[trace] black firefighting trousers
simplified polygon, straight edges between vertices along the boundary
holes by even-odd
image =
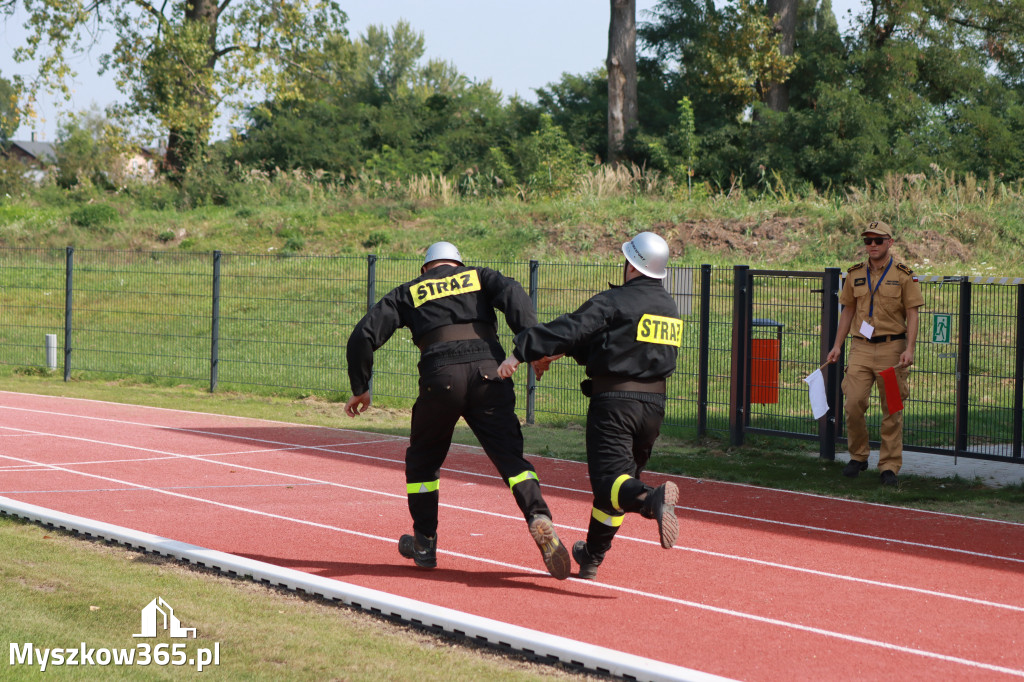
[[[626,512],[640,512],[642,505],[641,496],[654,490],[639,480],[640,475],[649,460],[664,417],[665,395],[627,392],[608,392],[595,395],[590,400],[587,417],[586,442],[589,475],[594,498],[592,515],[588,526],[587,547],[593,557],[600,560],[609,548]]]
[[[438,523],[439,480],[440,470],[447,456],[456,423],[460,417],[464,418],[506,484],[510,486],[515,500],[527,521],[539,514],[551,517],[551,513],[543,499],[534,467],[523,458],[523,438],[515,407],[514,385],[511,379],[503,380],[497,375],[497,362],[489,359],[441,366],[421,371],[418,397],[412,411],[410,443],[406,453],[406,476],[409,508],[415,530],[429,538],[435,535]]]

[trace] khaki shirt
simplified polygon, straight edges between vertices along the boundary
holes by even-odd
[[[850,267],[839,300],[844,307],[855,306],[851,330],[853,336],[860,337],[861,322],[866,321],[874,327],[873,337],[906,333],[906,310],[924,305],[919,284],[911,269],[904,264],[893,261],[881,284],[878,283],[888,263],[870,271],[872,289],[877,286],[874,296],[873,317],[870,313],[872,297],[868,287],[868,263],[863,262]]]

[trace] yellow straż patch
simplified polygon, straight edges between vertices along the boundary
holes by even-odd
[[[436,279],[423,280],[412,286],[410,291],[415,308],[431,300],[482,290],[477,270],[470,270],[448,277]]]
[[[638,323],[636,339],[637,341],[667,345],[680,346],[682,339],[682,320],[675,318],[648,314],[644,314]]]

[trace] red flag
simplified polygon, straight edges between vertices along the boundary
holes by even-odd
[[[880,375],[883,381],[884,390],[889,414],[894,414],[904,409],[899,386],[894,366],[882,371]]]

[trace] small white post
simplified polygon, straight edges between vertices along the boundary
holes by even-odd
[[[45,341],[46,361],[48,370],[55,370],[57,367],[57,334],[45,334]]]

